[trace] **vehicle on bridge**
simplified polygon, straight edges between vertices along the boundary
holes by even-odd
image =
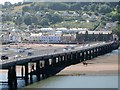
[[[14,59],[17,59],[23,56],[20,55],[16,55],[15,54]]]
[[[22,53],[26,51],[23,49],[21,49],[17,52]]]
[[[33,55],[33,52],[29,51],[27,55],[29,56]]]
[[[2,55],[1,58],[1,60],[5,60],[9,58],[8,57],[7,55]]]

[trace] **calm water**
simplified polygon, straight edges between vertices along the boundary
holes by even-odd
[[[118,86],[118,76],[54,76],[49,78],[39,81],[41,82],[35,82],[36,81],[36,77],[34,77],[34,80],[35,83],[28,86],[26,87],[29,88],[117,88]],[[0,81],[7,81],[7,74],[3,73],[0,73]],[[24,80],[19,80],[18,78],[18,87],[23,87],[25,85]],[[111,53],[105,55],[111,55],[115,54],[115,55],[117,54],[118,56],[118,52],[120,55],[120,52],[117,50],[115,50]],[[8,87],[7,84],[0,84],[0,89],[1,87],[3,88]]]
[[[47,79],[41,81],[28,86],[27,88],[117,88],[118,86],[118,76],[54,76],[52,77],[51,77]]]

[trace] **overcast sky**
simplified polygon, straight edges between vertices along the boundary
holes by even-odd
[[[0,4],[5,4],[3,3],[7,1],[12,3],[13,4],[19,2],[24,2],[22,1],[29,2],[27,1],[40,2],[62,2],[60,1],[65,2],[91,2],[89,1],[96,2],[118,2],[120,0],[0,0]]]

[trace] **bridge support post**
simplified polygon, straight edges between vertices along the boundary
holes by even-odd
[[[60,56],[60,61],[61,59],[60,66],[63,66],[63,56]]]
[[[98,54],[97,49],[96,47],[95,49],[95,54],[94,52],[95,56],[96,58],[97,56],[97,52]]]
[[[80,53],[79,52],[75,53],[77,54],[76,59],[77,59],[77,63],[81,62],[80,61]]]
[[[55,67],[56,67],[56,57],[53,57],[52,60],[52,66]]]
[[[93,48],[92,51],[92,58],[95,58],[95,48]]]
[[[58,66],[61,66],[61,56],[58,56]]]
[[[14,67],[10,67],[8,71],[8,83],[10,90],[14,89],[12,88],[17,89],[17,83],[16,70],[16,66],[12,66]]]
[[[45,59],[44,63],[45,61],[44,66],[44,70],[45,78],[49,77],[49,59]]]
[[[64,57],[64,59],[65,65],[69,65],[67,64],[68,62],[67,63],[68,57],[67,53]]]
[[[89,56],[88,55],[88,51],[86,49],[85,54],[86,52],[85,56],[85,60],[88,60]]]
[[[26,63],[25,66],[25,84],[27,87],[28,83],[28,63]]]
[[[36,64],[36,71],[37,81],[40,81],[40,61],[37,61]]]
[[[72,60],[73,58],[73,64],[76,64],[77,63],[77,59],[75,58],[77,58],[76,53],[73,53],[72,57],[73,56]]]
[[[44,70],[43,63],[44,62],[40,61],[40,74],[42,75],[41,78],[44,79],[45,78],[44,74]]]
[[[23,80],[23,70],[24,72],[23,68],[23,64],[21,68],[21,74]]]
[[[71,52],[70,57],[70,62],[72,65],[74,61],[73,58],[73,54]]]
[[[102,55],[101,54],[101,49],[102,48],[98,47],[98,56]]]
[[[81,57],[81,61],[84,61],[84,52],[82,52]]]
[[[102,45],[101,50],[101,55],[105,54],[104,53],[104,47]]]
[[[72,64],[71,63],[71,54],[68,54],[67,57],[68,58],[67,61],[68,65]]]

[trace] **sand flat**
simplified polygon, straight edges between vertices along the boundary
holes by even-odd
[[[58,75],[62,75],[62,76],[66,75],[64,76],[69,75],[73,76],[76,75],[118,75],[118,55],[103,55],[105,56],[100,56],[91,60],[89,60],[87,61],[88,65],[86,66],[81,63],[74,65],[69,66],[64,69],[57,74]]]

